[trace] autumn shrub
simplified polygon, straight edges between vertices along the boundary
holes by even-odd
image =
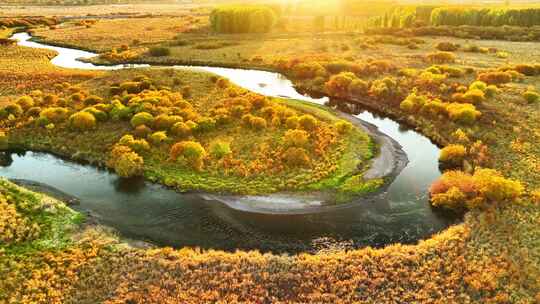
[[[145,125],[138,125],[134,130],[135,137],[136,136],[140,138],[145,138],[147,137],[153,132],[151,128]]]
[[[325,89],[328,94],[332,96],[341,97],[348,97],[350,92],[349,87],[352,82],[357,79],[356,75],[350,72],[343,72],[338,74],[331,77],[328,82],[325,83]]]
[[[485,95],[483,90],[477,89],[471,89],[464,94],[463,95],[463,100],[467,102],[468,103],[475,104],[479,104],[485,101]]]
[[[540,94],[534,91],[529,90],[525,92],[524,92],[522,96],[528,103],[535,103],[540,101]]]
[[[169,56],[171,52],[169,48],[166,47],[156,46],[154,47],[149,48],[149,54],[154,57],[158,57]]]
[[[16,103],[12,103],[7,105],[2,109],[5,114],[3,115],[6,117],[10,115],[13,115],[14,117],[18,117],[22,115],[24,112],[23,108],[18,104]]]
[[[220,77],[216,82],[216,86],[219,88],[223,89],[229,87],[230,83],[228,79],[226,78]]]
[[[266,128],[267,126],[267,122],[264,118],[260,117],[253,117],[250,121],[250,125],[253,129],[257,130],[261,130]]]
[[[41,108],[39,107],[31,107],[26,111],[25,115],[29,117],[35,117],[39,116],[40,112],[41,112]]]
[[[43,109],[40,114],[40,117],[44,117],[45,118],[50,122],[55,123],[59,123],[64,121],[68,118],[68,114],[69,110],[67,108],[59,107],[51,107],[49,108]]]
[[[334,124],[334,125],[336,129],[339,134],[346,134],[353,130],[354,127],[353,124],[348,121],[344,120],[340,120],[335,123]]]
[[[34,99],[30,96],[25,95],[17,99],[16,103],[25,111],[34,106],[35,104]]]
[[[183,122],[176,122],[171,129],[171,133],[175,136],[176,136],[184,138],[190,136],[192,133],[192,129],[187,123]]]
[[[17,209],[18,205],[13,197],[0,194],[0,246],[5,245],[9,245],[35,239],[40,235],[41,229],[39,225],[32,223],[30,219]]]
[[[143,90],[140,82],[131,81],[128,81],[121,83],[118,89],[119,92],[124,92],[124,91],[131,94],[135,94],[139,93]]]
[[[2,131],[0,131],[0,150],[4,150],[8,149],[9,145],[9,139],[6,133]]]
[[[290,129],[285,132],[283,139],[285,146],[290,147],[304,147],[308,145],[310,136],[309,133],[303,130],[297,129]]]
[[[132,115],[133,112],[131,108],[124,105],[119,101],[115,99],[112,103],[112,106],[110,112],[109,112],[112,119],[113,120],[129,119]]]
[[[175,144],[171,147],[170,152],[170,158],[173,160],[177,160],[181,156],[186,160],[193,169],[199,171],[203,170],[204,160],[207,156],[207,153],[200,143],[193,141],[183,141]]]
[[[216,120],[210,117],[203,117],[198,120],[197,121],[197,125],[198,125],[196,129],[199,132],[208,132],[216,129]]]
[[[414,91],[405,98],[400,104],[400,109],[409,113],[416,113],[420,111],[420,110],[424,105],[427,101],[427,100],[426,96],[418,95],[416,91]]]
[[[453,78],[457,78],[461,77],[465,75],[465,71],[463,69],[455,67],[444,65],[439,65],[435,66],[440,72],[441,73]]]
[[[491,169],[478,169],[472,175],[459,171],[449,171],[444,173],[430,188],[431,201],[433,205],[452,209],[479,208],[512,202],[522,195],[524,188],[520,182],[507,179],[502,176],[498,171]]]
[[[268,100],[264,95],[254,94],[248,94],[244,97],[250,102],[252,108],[255,109],[260,109],[268,105]]]
[[[122,177],[127,178],[142,175],[144,168],[144,159],[140,156],[130,148],[126,146],[122,145],[115,145],[111,151],[107,164],[114,169],[117,174]]]
[[[534,65],[526,64],[521,64],[514,66],[514,70],[524,75],[529,76],[534,76],[538,74],[540,74],[536,69]]]
[[[101,103],[103,103],[103,99],[101,97],[94,95],[90,95],[84,99],[84,103],[87,105],[93,105]]]
[[[262,116],[266,119],[270,119],[276,114],[276,110],[274,107],[270,106],[265,106],[267,107],[262,108],[260,112],[261,116]]]
[[[459,45],[458,44],[450,43],[452,42],[442,41],[444,42],[440,42],[436,45],[436,49],[440,51],[451,52],[457,51],[459,49]]]
[[[209,147],[209,151],[211,156],[216,159],[220,159],[228,155],[232,154],[231,148],[230,147],[230,143],[222,141],[217,140],[217,141],[212,142]]]
[[[170,130],[174,124],[175,124],[179,122],[183,122],[183,118],[181,116],[173,115],[161,114],[154,118],[153,125],[155,130]]]
[[[508,83],[512,81],[512,76],[513,75],[508,72],[503,72],[498,71],[494,72],[488,72],[480,73],[477,78],[481,81],[487,84],[496,85],[498,85]]]
[[[118,143],[120,145],[126,146],[138,153],[142,153],[147,151],[150,150],[150,146],[148,142],[144,139],[136,139],[131,135],[127,134],[120,138],[120,139]]]
[[[68,98],[71,103],[75,103],[82,102],[84,100],[85,96],[80,92],[76,92],[69,96],[69,98]]]
[[[382,79],[377,79],[372,82],[369,92],[372,96],[379,99],[390,98],[398,94],[398,84],[395,78],[390,77],[386,77]]]
[[[89,107],[83,110],[83,111],[87,112],[91,114],[95,117],[97,121],[106,121],[108,118],[109,117],[107,113],[94,107]]]
[[[369,83],[361,79],[355,79],[349,84],[348,89],[349,93],[353,96],[363,96],[367,94],[369,90]]]
[[[492,85],[488,85],[484,91],[486,97],[488,98],[492,98],[496,96],[500,91],[497,87],[498,86]]]
[[[309,114],[305,114],[301,116],[300,116],[298,121],[301,128],[307,131],[312,131],[316,129],[319,123],[317,119],[311,115]]]
[[[487,84],[485,82],[481,81],[475,81],[469,85],[469,90],[476,90],[474,89],[481,90],[483,93],[487,88]]]
[[[139,112],[132,117],[130,122],[132,126],[132,127],[136,128],[137,126],[144,125],[153,125],[155,119],[154,118],[152,114],[145,112]]]
[[[471,104],[451,103],[446,106],[446,108],[449,116],[451,120],[460,123],[467,124],[471,124],[475,122],[477,118],[481,116],[481,112],[477,110],[475,106]]]
[[[438,51],[439,52],[430,53],[426,55],[426,58],[428,62],[435,63],[451,63],[455,62],[456,58],[455,54],[454,54],[450,52]]]
[[[158,145],[167,141],[168,137],[166,132],[164,131],[157,131],[148,136],[148,139],[152,144],[157,145]]]
[[[96,120],[94,116],[90,113],[82,111],[72,114],[69,118],[70,127],[76,130],[83,131],[89,130],[95,128],[96,124]]]
[[[451,136],[454,142],[465,144],[470,142],[470,139],[468,135],[460,128],[451,134]]]
[[[293,116],[288,117],[285,122],[286,125],[288,129],[295,129],[299,128],[300,124],[299,122],[299,118],[297,115],[293,115]]]
[[[284,161],[288,166],[293,167],[304,167],[309,165],[310,163],[310,159],[308,154],[307,151],[303,148],[294,147],[290,147],[284,152],[283,157]]]
[[[325,68],[320,64],[316,62],[304,62],[294,66],[292,69],[292,72],[295,78],[302,79],[312,79],[319,76],[323,76],[327,73],[326,72]]]
[[[447,74],[442,74],[442,72],[436,73],[434,73],[429,71],[425,71],[420,73],[417,78],[422,83],[426,85],[436,85],[440,84],[447,78]]]
[[[467,154],[467,149],[463,145],[457,144],[451,144],[441,149],[439,159],[440,162],[449,167],[460,167],[463,163]]]
[[[426,101],[420,110],[421,114],[428,116],[428,117],[437,118],[440,116],[445,115],[447,112],[446,107],[446,103],[445,103],[438,99],[432,99]]]

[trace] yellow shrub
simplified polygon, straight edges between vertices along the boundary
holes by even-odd
[[[164,131],[159,131],[151,134],[148,138],[151,143],[155,145],[158,145],[164,142],[168,139],[167,133]]]
[[[285,146],[292,147],[305,147],[309,142],[309,138],[310,134],[306,132],[307,131],[296,129],[292,130],[287,130],[283,138]]]
[[[440,151],[439,161],[446,165],[453,166],[461,166],[464,160],[467,155],[467,150],[464,146],[457,144],[453,144],[445,147]]]
[[[514,202],[517,198],[523,194],[524,188],[520,182],[511,180],[504,178],[498,171],[491,169],[479,169],[472,175],[459,171],[448,171],[443,174],[440,179],[433,183],[430,189],[431,201],[434,206],[439,206],[454,209],[476,208],[487,207],[485,206]]]
[[[337,121],[334,125],[336,129],[339,134],[346,134],[350,132],[354,127],[352,123],[349,122],[344,120]]]
[[[291,116],[286,119],[286,125],[288,129],[295,129],[299,128],[300,124],[299,123],[299,117],[295,115],[293,116]]]
[[[175,144],[171,147],[170,152],[170,158],[173,160],[177,160],[181,156],[188,161],[189,165],[194,169],[198,171],[202,170],[205,158],[207,157],[207,153],[200,143],[193,141],[183,141]]]
[[[50,107],[52,108],[47,108],[41,111],[40,116],[45,118],[50,122],[57,123],[62,122],[66,120],[68,116],[68,110],[67,108],[59,107]]]
[[[73,129],[83,131],[87,130],[92,129],[96,126],[96,121],[95,117],[91,113],[85,112],[78,112],[70,116],[69,121],[70,121],[70,125]]]
[[[307,114],[306,114],[299,117],[299,124],[301,128],[305,130],[310,131],[314,130],[318,125],[318,122],[316,118],[311,115]]]
[[[16,205],[9,201],[4,195],[0,195],[0,245],[16,243],[34,239],[37,238],[41,230],[39,226],[31,223],[29,220],[17,211]]]
[[[122,177],[127,178],[142,175],[144,168],[144,159],[135,152],[126,146],[120,145],[115,145],[112,150],[109,158],[108,165],[113,168],[118,175]]]
[[[475,122],[477,118],[481,116],[481,112],[477,111],[475,106],[471,104],[452,103],[447,105],[446,109],[451,120],[461,123],[466,124],[471,124]]]
[[[288,166],[295,167],[304,167],[309,165],[310,161],[310,160],[309,156],[306,150],[302,148],[292,147],[287,149],[284,153],[283,157],[285,162]]]
[[[126,134],[128,135],[124,135],[119,141],[118,144],[121,145],[127,146],[134,150],[135,152],[140,153],[150,150],[150,146],[146,140],[144,139],[135,139],[132,135]]]
[[[26,111],[27,110],[35,105],[33,98],[29,96],[23,96],[18,99],[17,100],[17,104],[19,104],[22,108],[22,109]]]

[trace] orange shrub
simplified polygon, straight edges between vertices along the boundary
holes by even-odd
[[[352,82],[357,79],[356,75],[350,72],[342,72],[342,73],[332,76],[329,80],[325,85],[325,89],[328,94],[332,96],[341,97],[349,97],[349,87]]]
[[[482,81],[487,84],[491,84],[496,85],[503,84],[511,82],[513,78],[511,73],[505,72],[486,72],[478,75],[478,80]]]

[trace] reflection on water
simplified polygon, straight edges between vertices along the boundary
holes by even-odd
[[[410,243],[429,236],[451,224],[455,219],[446,215],[439,214],[430,207],[426,193],[427,188],[440,174],[437,161],[439,149],[423,136],[411,130],[407,130],[390,119],[378,116],[355,106],[350,107],[357,117],[373,124],[402,145],[409,158],[409,163],[388,189],[387,200],[374,202],[359,202],[347,208],[323,213],[304,215],[283,215],[253,214],[231,209],[216,201],[209,201],[196,194],[181,194],[147,182],[141,179],[123,180],[113,174],[90,167],[65,161],[50,155],[30,152],[23,155],[1,155],[0,175],[10,178],[27,179],[45,183],[80,198],[81,204],[76,209],[89,212],[106,224],[114,227],[127,236],[150,240],[157,244],[175,246],[196,246],[229,250],[239,249],[252,249],[295,252],[309,248],[314,240],[326,237],[342,240],[352,240],[355,247],[368,245],[377,246],[398,242]],[[267,96],[282,96],[322,104],[328,102],[328,98],[315,99],[299,94],[294,88],[291,82],[278,73],[224,68],[174,66],[174,68],[206,70],[228,78],[235,84]],[[88,52],[45,45],[28,41],[30,37],[25,33],[19,33],[12,36],[23,46],[51,49],[60,53],[51,62],[56,65],[67,68],[96,69],[117,69],[148,66],[144,65],[129,66],[121,65],[106,67],[80,62],[77,58],[90,58],[97,55]]]

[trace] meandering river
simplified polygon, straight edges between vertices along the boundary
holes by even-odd
[[[32,180],[46,184],[79,198],[80,203],[73,208],[90,214],[104,224],[114,227],[124,236],[146,240],[156,244],[178,247],[191,246],[229,250],[242,249],[253,249],[278,252],[297,252],[309,249],[322,238],[329,238],[341,241],[352,241],[354,248],[368,245],[377,247],[396,242],[413,243],[445,228],[456,221],[454,217],[437,212],[430,207],[427,195],[428,186],[440,175],[437,162],[439,149],[421,134],[405,128],[393,120],[357,108],[358,112],[355,116],[374,125],[401,144],[409,159],[409,163],[389,187],[383,199],[366,202],[361,199],[347,207],[320,213],[291,215],[258,214],[234,210],[219,202],[197,194],[184,194],[138,179],[124,180],[107,171],[61,159],[49,154],[31,152],[8,155],[0,170],[0,175],[9,178]],[[200,70],[214,73],[227,78],[237,85],[266,96],[292,98],[320,104],[328,103],[328,98],[315,99],[298,93],[290,81],[278,73],[253,70],[207,67],[173,66],[168,68]],[[32,42],[28,33],[17,33],[12,38],[17,40],[20,46],[49,49],[59,53],[51,62],[59,67],[68,68],[109,70],[151,67],[148,65],[128,65],[102,66],[81,62],[76,58],[90,58],[98,55],[89,52]]]

